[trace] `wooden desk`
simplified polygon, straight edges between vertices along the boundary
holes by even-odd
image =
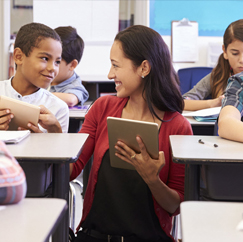
[[[0,220],[1,240],[5,242],[26,241],[47,242],[49,238],[63,219],[66,212],[68,208],[66,201],[62,199],[46,198],[26,198],[19,203],[12,205],[0,206]]]
[[[19,161],[29,163],[27,162],[36,163],[40,162],[43,163],[53,163],[53,176],[52,180],[53,192],[53,197],[65,199],[68,204],[69,200],[69,164],[76,161],[88,136],[87,134],[80,134],[58,133],[31,133],[29,137],[17,144],[11,144],[7,145],[9,150],[15,158]],[[64,220],[58,227],[53,237],[53,242],[67,242],[68,240],[69,216],[67,211],[65,215]]]
[[[232,241],[237,242],[243,242],[243,231],[238,231],[236,228],[242,219],[243,207],[243,203],[219,202],[204,202],[188,201],[186,202],[182,202],[180,206],[181,210],[182,242],[187,242],[217,242],[215,241],[226,242]]]
[[[170,142],[172,151],[173,161],[179,163],[186,164],[185,177],[185,200],[199,200],[200,180],[200,165],[207,164],[235,164],[235,163],[243,165],[243,143],[236,142],[224,139],[218,136],[200,136],[192,135],[194,136],[180,135],[170,135]],[[200,144],[197,140],[202,139],[203,141],[210,142],[210,144]],[[218,146],[216,149],[212,144],[217,144]]]

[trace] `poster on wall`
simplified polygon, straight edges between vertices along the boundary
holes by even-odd
[[[171,26],[171,39],[172,61],[175,62],[194,62],[198,61],[198,23],[194,21],[189,21],[188,19],[184,18],[180,21],[172,21]]]

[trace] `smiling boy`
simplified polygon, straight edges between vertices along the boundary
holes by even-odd
[[[16,74],[8,80],[2,81],[0,83],[0,95],[6,96],[35,105],[41,105],[41,112],[38,127],[31,124],[28,125],[33,132],[67,132],[69,122],[68,107],[65,102],[64,102],[46,90],[52,81],[57,76],[59,69],[59,65],[61,61],[62,47],[61,40],[58,34],[52,29],[45,25],[38,23],[30,23],[21,27],[16,37],[14,52],[13,54],[16,66]],[[10,110],[6,109],[4,110],[0,110],[0,130],[7,130],[13,116]]]

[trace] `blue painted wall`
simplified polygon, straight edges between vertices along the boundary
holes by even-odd
[[[179,0],[167,0],[169,1],[161,0],[150,0],[150,27],[157,31],[162,35],[171,35],[171,21],[176,20],[180,20],[186,17],[190,21],[197,21],[199,25],[199,36],[223,36],[225,30],[230,23],[234,21],[239,19],[243,19],[243,0],[230,0],[216,1],[206,0],[202,1],[194,0],[189,1]]]

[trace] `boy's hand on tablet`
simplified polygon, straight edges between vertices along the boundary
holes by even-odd
[[[41,105],[40,104],[40,109],[39,124],[44,128],[50,133],[62,133],[62,129],[60,124],[57,119],[45,106]]]
[[[40,127],[33,125],[35,124],[29,123],[27,125],[29,129],[32,133],[44,133],[38,128]],[[20,127],[18,127],[18,130],[26,130],[26,128]]]
[[[62,133],[62,129],[60,124],[56,118],[47,108],[42,105],[40,105],[40,111],[39,120],[38,122],[42,127],[48,131],[48,133]],[[28,123],[27,125],[30,131],[36,133],[44,133],[40,130],[39,126],[37,126],[31,123]],[[19,126],[18,130],[25,130],[24,128],[20,127]]]
[[[0,130],[8,130],[9,126],[9,124],[11,121],[11,120],[14,116],[10,111],[9,109],[2,109],[4,110],[0,110]]]

